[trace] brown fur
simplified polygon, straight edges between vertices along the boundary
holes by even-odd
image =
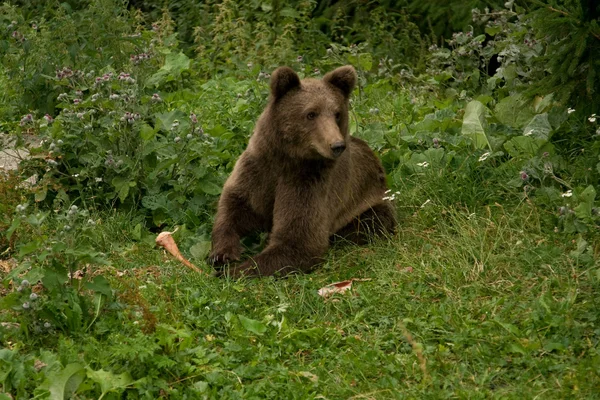
[[[221,274],[226,273],[220,267],[240,259],[242,249],[239,240],[252,231],[269,231],[270,235],[266,248],[257,256],[229,269],[230,276],[287,274],[296,271],[308,271],[323,260],[332,236],[337,235],[358,243],[364,243],[371,234],[394,233],[396,226],[395,212],[391,202],[382,200],[386,190],[385,173],[379,161],[364,141],[350,136],[348,128],[348,101],[357,79],[354,67],[345,66],[328,73],[322,80],[306,79],[301,81],[295,72],[287,67],[278,68],[271,77],[271,94],[268,105],[260,117],[247,148],[241,156],[223,189],[212,234],[212,251],[209,259]]]

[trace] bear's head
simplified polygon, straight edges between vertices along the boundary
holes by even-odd
[[[296,73],[289,67],[281,67],[275,70],[271,77],[270,88],[271,94],[267,112],[272,134],[276,135],[282,151],[289,157],[304,159],[325,159],[334,160],[341,156],[349,143],[348,114],[349,97],[357,82],[357,75],[355,69],[351,66],[343,66],[325,75],[322,80],[312,79],[300,79]]]

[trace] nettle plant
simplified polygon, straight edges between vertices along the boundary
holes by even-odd
[[[94,266],[107,264],[104,254],[94,250],[90,243],[96,222],[91,219],[88,212],[80,209],[75,205],[68,206],[51,218],[54,228],[49,228],[49,212],[34,211],[28,214],[29,205],[25,203],[17,206],[12,224],[6,233],[9,238],[16,232],[23,229],[27,230],[29,239],[18,245],[16,257],[21,263],[2,280],[4,285],[13,289],[0,302],[3,309],[12,311],[13,317],[20,325],[21,331],[28,336],[32,335],[42,337],[55,332],[76,332],[89,329],[113,295],[109,282],[103,276],[95,274]]]

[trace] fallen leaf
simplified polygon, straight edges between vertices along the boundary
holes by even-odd
[[[318,290],[319,295],[326,298],[336,293],[343,293],[351,289],[353,281],[369,281],[372,279],[361,279],[355,278],[353,279],[347,280],[330,284]]]
[[[178,248],[172,236],[173,232],[168,232],[166,231],[159,234],[156,239],[156,244],[164,248],[172,255],[178,260],[186,266],[196,272],[203,274],[204,272],[194,265],[189,261],[183,257]]]

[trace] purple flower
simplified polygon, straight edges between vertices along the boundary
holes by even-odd
[[[197,116],[194,113],[190,113],[190,118],[193,124],[197,124],[198,122]]]
[[[521,171],[520,174],[521,179],[524,181],[526,181],[529,177],[529,176],[525,171]]]
[[[76,98],[72,100],[74,101],[73,102],[75,105],[80,104],[81,100],[81,99]]]
[[[48,123],[52,123],[54,121],[53,117],[48,114],[46,114],[45,113],[44,118],[47,122]]]

